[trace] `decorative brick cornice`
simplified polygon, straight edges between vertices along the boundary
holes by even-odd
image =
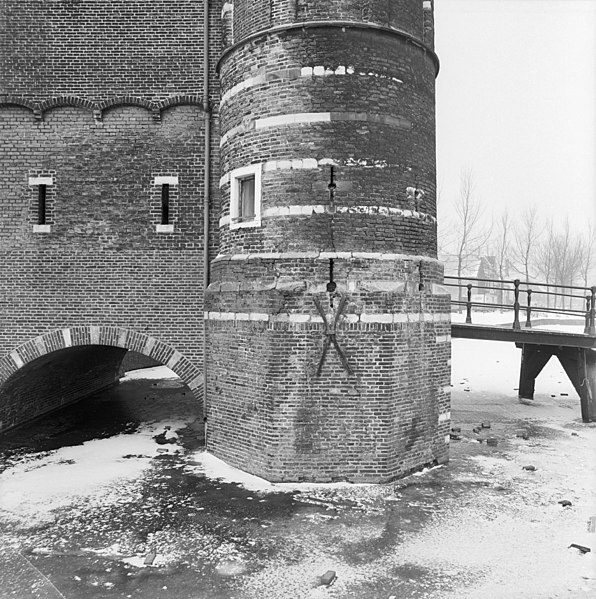
[[[182,105],[189,105],[198,106],[204,111],[201,95],[175,95],[156,102],[143,97],[130,95],[113,97],[95,101],[90,99],[74,95],[58,96],[36,101],[26,97],[9,95],[0,97],[0,109],[6,106],[19,106],[31,110],[36,120],[42,120],[44,113],[52,109],[67,106],[71,106],[85,109],[91,111],[95,120],[101,120],[105,111],[114,108],[124,106],[135,106],[143,108],[150,112],[154,120],[159,121],[163,110],[172,107]]]
[[[287,32],[302,32],[308,29],[332,29],[362,31],[373,31],[383,35],[389,35],[401,39],[418,48],[428,56],[433,63],[436,77],[438,74],[440,66],[438,57],[432,49],[421,40],[402,30],[383,25],[359,21],[343,20],[326,20],[324,21],[311,21],[280,25],[252,33],[224,50],[216,66],[216,71],[219,72],[222,64],[227,57],[241,47],[267,36],[276,35]]]

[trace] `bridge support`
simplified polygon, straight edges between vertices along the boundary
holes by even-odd
[[[517,343],[516,346],[522,348],[522,354],[519,385],[519,397],[523,399],[533,399],[535,387],[535,379],[554,354],[559,360],[577,392],[580,398],[582,418],[583,422],[591,422],[596,421],[596,351],[588,348],[565,347],[522,343]]]

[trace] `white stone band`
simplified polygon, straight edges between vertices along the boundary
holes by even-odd
[[[231,128],[220,137],[220,148],[237,134],[253,130],[260,130],[275,127],[305,124],[339,122],[364,122],[387,125],[404,129],[411,129],[413,123],[403,117],[380,113],[341,111],[328,112],[288,113],[266,117],[243,123]]]
[[[340,163],[330,158],[319,159],[309,158],[301,159],[287,159],[267,161],[263,163],[263,172],[267,172],[287,170],[316,170],[321,167],[333,165],[334,166],[340,166]],[[392,166],[383,160],[377,160],[355,159],[351,158],[343,162],[341,166],[350,167],[354,167],[384,169]],[[230,183],[231,177],[231,173],[227,172],[220,178],[219,187],[221,188]]]
[[[438,313],[380,313],[366,314],[346,314],[340,317],[350,324],[360,323],[369,324],[386,324],[432,322],[439,324],[450,325],[450,315]],[[278,322],[299,324],[314,323],[323,324],[322,316],[314,314],[292,313],[273,314],[261,313],[205,311],[204,316],[205,320],[222,321],[251,321]]]
[[[321,204],[317,205],[303,205],[277,206],[264,209],[261,214],[261,218],[266,219],[300,216],[311,216],[315,214],[333,213],[338,214],[351,214],[381,216],[389,217],[394,216],[414,219],[436,223],[436,218],[423,212],[405,209],[396,208],[391,206],[336,206],[332,207],[328,205]],[[230,219],[229,215],[225,215],[219,219],[219,226],[223,227],[230,224]]]
[[[234,96],[242,91],[270,81],[291,80],[301,78],[305,78],[340,76],[352,76],[369,77],[386,80],[401,84],[404,81],[397,77],[373,71],[360,71],[356,72],[353,66],[338,65],[335,69],[321,65],[288,68],[283,70],[267,72],[264,68],[258,74],[248,77],[222,94],[220,102],[220,107],[226,103]]]
[[[394,253],[356,252],[327,252],[311,251],[309,252],[270,252],[243,254],[236,254],[218,255],[212,262],[225,261],[236,261],[266,259],[317,259],[321,260],[336,259],[361,259],[423,262],[435,264],[442,264],[438,259],[426,256]]]

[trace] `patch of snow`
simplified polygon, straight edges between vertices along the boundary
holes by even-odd
[[[249,490],[254,491],[273,492],[273,484],[263,479],[245,472],[228,464],[222,460],[207,452],[199,451],[192,456],[193,462],[197,463],[197,466],[191,469],[197,468],[204,473],[207,478],[220,480],[225,482],[238,484]]]
[[[443,465],[436,465],[438,466],[426,467],[419,471],[412,474],[412,476],[420,477],[428,473],[429,472],[443,467]]]
[[[491,393],[508,396],[515,399],[515,404],[507,404],[505,408],[519,411],[520,406],[517,402],[521,356],[521,351],[510,342],[475,340],[457,338],[452,340],[452,392],[460,393],[460,387],[464,386],[472,392],[479,393],[481,397]],[[538,405],[545,407],[553,405],[551,395],[555,395],[557,400],[573,398],[578,404],[577,408],[579,411],[579,401],[573,386],[557,358],[553,356],[536,379],[535,399],[532,404],[524,408],[523,413],[528,414],[530,410]],[[562,397],[560,393],[567,393],[567,397]],[[549,400],[545,406],[543,399]],[[498,401],[502,403],[502,397]]]
[[[137,568],[158,567],[166,565],[170,562],[164,555],[157,554],[155,558],[151,564],[145,564],[146,555],[137,555],[125,558],[124,557],[121,561]]]
[[[153,367],[129,371],[124,376],[120,378],[120,382],[123,382],[133,380],[153,380],[160,379],[165,380],[176,379],[180,378],[171,370],[165,366],[157,366]]]
[[[157,429],[162,429],[167,425],[174,429],[183,427],[186,423],[178,420],[143,425],[135,434],[121,434],[110,438],[87,441],[81,445],[63,447],[55,451],[31,454],[0,474],[0,510],[8,516],[32,525],[39,521],[53,520],[52,511],[72,505],[83,498],[94,497],[99,502],[103,503],[122,499],[123,485],[137,480],[150,466],[150,459],[165,452],[152,438]],[[180,449],[171,444],[167,449],[169,453]]]
[[[278,482],[272,483],[264,479],[236,468],[207,452],[199,451],[192,456],[193,466],[188,466],[187,470],[203,472],[207,478],[219,480],[223,482],[239,484],[247,490],[264,493],[287,492],[295,490],[304,492],[324,490],[329,491],[357,488],[364,489],[368,488],[377,489],[379,485],[363,483],[337,482],[327,483],[305,482]]]

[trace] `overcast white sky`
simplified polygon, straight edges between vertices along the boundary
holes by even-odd
[[[439,219],[448,217],[450,201],[458,195],[461,169],[468,168],[473,172],[477,196],[496,217],[507,207],[513,217],[524,206],[536,203],[546,215],[558,218],[567,213],[572,224],[583,227],[587,215],[596,223],[596,0],[435,0],[436,49],[442,67],[437,80],[437,148],[439,203]]]

